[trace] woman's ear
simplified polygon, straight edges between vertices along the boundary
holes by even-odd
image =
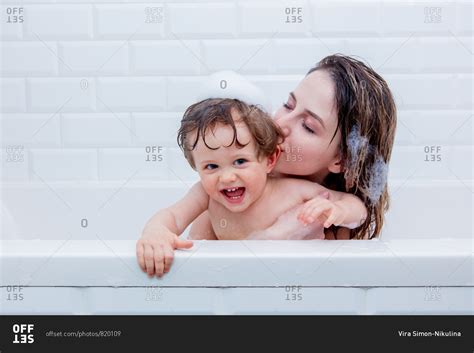
[[[276,149],[267,159],[267,173],[269,173],[273,170],[275,166],[277,161],[281,154],[281,149],[279,145],[278,145]]]
[[[341,156],[336,156],[330,163],[328,167],[328,170],[332,173],[337,174],[343,172],[343,166],[342,159],[339,157]]]

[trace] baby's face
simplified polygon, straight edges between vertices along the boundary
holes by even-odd
[[[267,175],[273,167],[268,158],[263,156],[259,161],[256,154],[255,142],[244,122],[235,122],[238,140],[247,146],[238,149],[235,143],[231,145],[234,134],[231,126],[218,124],[212,129],[208,129],[205,137],[207,145],[213,148],[220,147],[214,150],[207,147],[201,137],[192,153],[196,168],[200,176],[201,182],[205,190],[211,198],[233,212],[241,212],[245,210],[262,196],[267,179]],[[195,141],[195,131],[190,137],[190,141]]]

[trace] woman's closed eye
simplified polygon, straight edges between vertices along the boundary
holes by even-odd
[[[288,103],[283,103],[283,107],[287,109],[288,110],[293,110],[294,108],[295,107],[289,104],[291,103],[286,102]]]
[[[306,124],[305,120],[302,120],[302,127],[308,132],[312,134],[315,134],[315,131],[310,127]]]

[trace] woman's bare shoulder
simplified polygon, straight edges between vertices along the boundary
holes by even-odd
[[[275,178],[271,178],[272,182],[280,187],[292,187],[296,186],[303,187],[313,187],[315,184],[314,182],[301,178],[291,177],[285,176],[283,177]]]

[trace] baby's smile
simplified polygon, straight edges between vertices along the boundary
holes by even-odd
[[[226,200],[230,203],[235,204],[241,203],[243,201],[245,193],[246,188],[244,187],[233,187],[231,188],[226,188],[221,190],[220,192],[224,195]]]

